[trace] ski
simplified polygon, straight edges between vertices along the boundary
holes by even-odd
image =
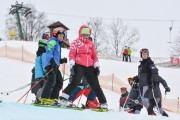
[[[34,106],[41,107],[54,108],[58,108],[62,109],[60,108],[65,109],[78,110],[84,110],[84,108],[74,107],[66,107],[59,105],[49,105],[37,104],[33,104]]]
[[[106,109],[91,109],[87,108],[73,107],[66,107],[59,105],[49,105],[37,104],[33,104],[34,106],[39,107],[53,108],[65,109],[76,110],[80,110],[81,111],[86,110],[90,110],[96,112],[107,112],[110,110]]]
[[[91,109],[91,111],[98,112],[108,112],[110,110],[106,109]]]

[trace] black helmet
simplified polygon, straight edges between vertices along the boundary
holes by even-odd
[[[147,53],[147,54],[149,58],[149,50],[146,48],[144,48],[140,50],[140,56],[142,59],[142,53]]]

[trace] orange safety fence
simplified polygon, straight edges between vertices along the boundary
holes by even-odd
[[[13,59],[20,60],[25,62],[34,63],[36,56],[36,55],[32,53],[27,50],[22,46],[23,47],[11,47],[6,44],[4,46],[0,46],[0,57],[7,57]],[[99,81],[101,86],[106,89],[111,90],[115,92],[120,93],[120,88],[123,86],[127,86],[128,90],[130,90],[130,86],[124,81],[120,79],[116,76],[113,73],[112,75],[104,76],[99,76]],[[168,111],[175,112],[180,114],[179,107],[180,107],[179,104],[180,103],[179,98],[177,99],[162,99],[163,109],[164,109]],[[62,73],[63,76],[63,73],[67,75],[67,76],[71,76],[70,75],[69,65],[65,64],[61,64],[60,70]]]
[[[180,105],[179,104],[180,102],[179,97],[176,99],[162,99],[162,105],[163,109],[171,112],[175,112],[179,114],[180,114],[180,109],[179,111]]]

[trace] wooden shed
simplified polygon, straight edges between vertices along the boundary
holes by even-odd
[[[54,23],[48,26],[48,27],[50,30],[50,36],[52,36],[53,32],[54,29],[58,27],[62,27],[66,32],[66,34],[69,29],[69,28],[64,25],[64,24],[59,21],[58,21]],[[65,40],[64,38],[62,47],[69,48],[70,46],[69,41],[67,36],[69,35],[65,36]]]

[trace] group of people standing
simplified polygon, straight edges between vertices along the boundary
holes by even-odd
[[[153,108],[157,108],[158,113],[162,115],[163,116],[167,116],[168,118],[168,114],[162,109],[162,97],[160,87],[159,88],[160,83],[162,84],[165,89],[165,93],[168,92],[170,92],[170,88],[168,86],[166,82],[158,73],[158,69],[155,65],[154,63],[149,56],[149,50],[145,48],[143,49],[141,49],[140,54],[142,61],[140,61],[140,65],[138,67],[138,75],[132,78],[128,78],[128,81],[131,86],[131,89],[129,93],[128,92],[126,87],[121,88],[122,94],[120,100],[120,108],[124,108],[122,109],[129,108],[129,112],[137,114],[139,114],[141,110],[143,107],[144,106],[147,110],[148,115],[156,115]]]
[[[55,29],[51,38],[46,34],[43,35],[43,39],[39,41],[38,45],[39,45],[36,55],[37,55],[35,63],[35,69],[32,70],[35,79],[33,82],[39,81],[39,89],[34,89],[33,93],[35,93],[37,103],[49,105],[54,104],[59,104],[69,107],[74,106],[73,102],[77,97],[76,95],[85,88],[90,88],[88,94],[92,94],[86,102],[93,108],[108,109],[107,101],[105,96],[100,86],[98,78],[100,71],[100,66],[94,43],[90,37],[91,33],[91,30],[88,26],[84,25],[80,27],[77,39],[73,40],[70,46],[69,57],[69,62],[71,75],[70,80],[71,80],[67,87],[63,90],[62,94],[59,93],[63,86],[63,79],[60,70],[59,71],[60,64],[67,63],[67,60],[61,59],[61,46],[63,41],[66,34],[62,29],[58,28]],[[161,101],[161,92],[159,86],[161,82],[168,93],[170,89],[164,79],[158,75],[158,70],[149,56],[149,52],[148,49],[143,49],[139,52],[142,59],[138,68],[138,75],[132,78],[129,78],[128,81],[131,86],[131,89],[129,93],[125,92],[127,91],[126,87],[121,88],[122,94],[120,101],[120,108],[130,108],[130,112],[139,114],[143,106],[147,109],[148,115],[155,115],[153,108],[156,106],[161,114],[164,116],[168,116],[166,112],[162,110]],[[128,57],[131,63],[131,51],[130,47],[125,47],[123,54],[123,60],[128,61]],[[88,87],[84,87],[84,81]],[[95,100],[97,96],[98,100]],[[85,93],[84,91],[81,93]],[[84,88],[80,87],[83,86]]]
[[[128,62],[128,59],[130,63],[131,61],[131,55],[132,51],[130,47],[125,46],[123,50],[123,61]]]
[[[97,97],[99,102],[98,106],[96,107],[103,109],[107,109],[107,103],[106,98],[100,86],[98,78],[99,72],[99,68],[100,66],[97,54],[95,48],[95,46],[90,37],[91,33],[91,29],[88,26],[84,25],[80,27],[79,32],[79,37],[73,41],[72,42],[70,46],[69,59],[70,68],[71,74],[71,81],[68,85],[63,91],[61,95],[59,95],[59,91],[62,89],[63,83],[63,79],[60,71],[59,70],[60,65],[62,60],[61,59],[61,48],[62,42],[65,36],[64,30],[57,28],[53,31],[53,35],[52,37],[48,39],[47,44],[43,42],[43,46],[40,46],[40,41],[39,43],[39,47],[37,52],[38,54],[40,50],[40,54],[37,55],[36,60],[36,64],[39,63],[41,68],[38,71],[36,68],[37,65],[35,65],[35,72],[34,70],[35,76],[40,71],[42,71],[44,76],[35,77],[35,80],[41,80],[40,84],[41,82],[45,83],[40,87],[42,88],[40,97],[38,96],[36,101],[37,101],[41,104],[60,104],[67,107],[74,106],[72,102],[69,98],[71,94],[77,88],[80,83],[82,79],[82,77],[85,77],[87,82]],[[38,90],[37,90],[33,93],[38,94]],[[45,53],[45,58],[44,56]]]

